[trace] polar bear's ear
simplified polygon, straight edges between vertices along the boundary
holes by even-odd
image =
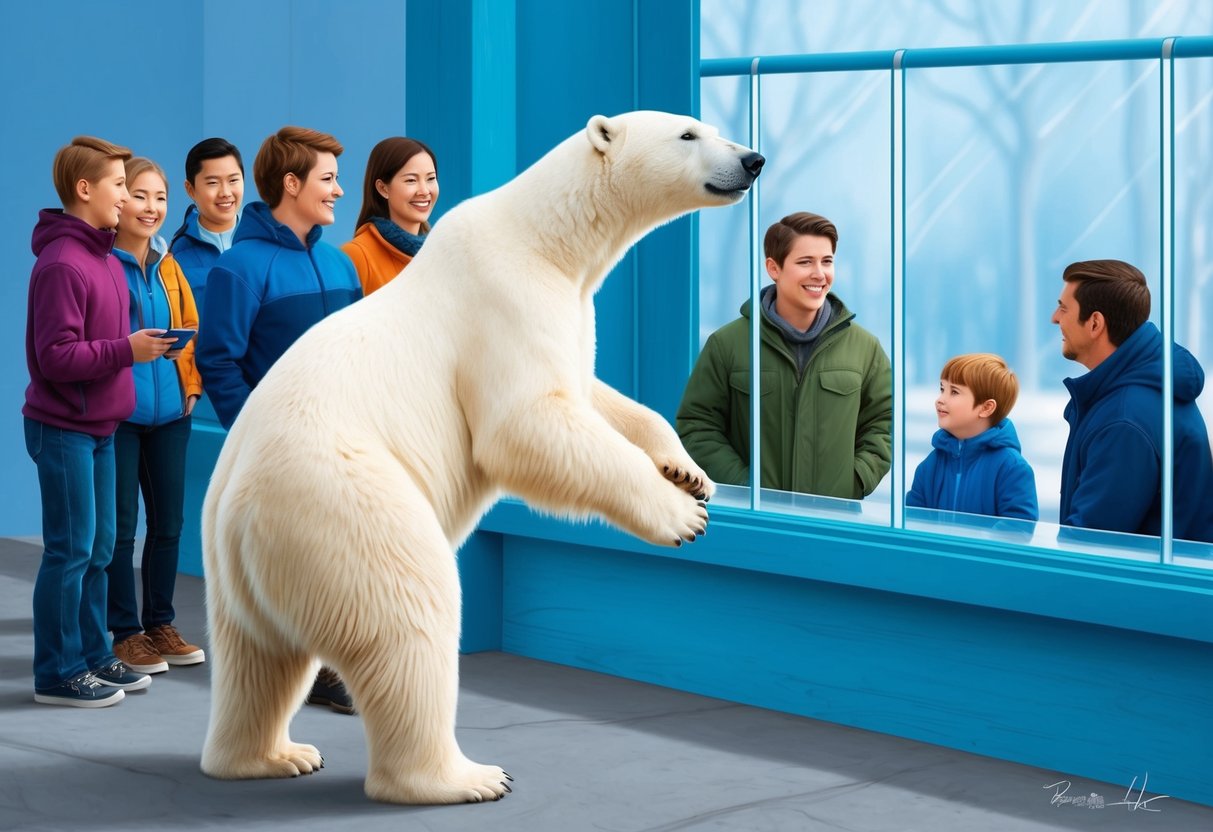
[[[600,153],[607,155],[611,153],[613,147],[617,147],[623,133],[623,126],[618,120],[614,120],[602,115],[594,115],[587,124],[586,130],[589,141]]]

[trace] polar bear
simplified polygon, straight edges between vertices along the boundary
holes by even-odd
[[[447,803],[499,798],[509,790],[507,773],[464,758],[455,740],[461,598],[455,551],[503,490],[545,510],[578,517],[594,514],[658,546],[682,544],[705,532],[711,481],[689,457],[666,420],[594,378],[595,328],[593,294],[625,251],[650,229],[686,212],[740,201],[763,165],[763,157],[692,118],[642,110],[611,117],[598,116],[505,186],[461,203],[438,223],[403,277],[312,327],[284,354],[250,396],[222,447],[203,505],[203,539],[207,610],[212,653],[212,705],[201,769],[217,778],[284,777],[313,772],[324,764],[317,748],[291,741],[287,730],[321,662],[340,672],[364,720],[370,760],[365,790],[374,799],[404,803]]]

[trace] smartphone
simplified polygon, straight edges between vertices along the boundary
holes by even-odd
[[[196,333],[196,329],[182,328],[170,329],[158,337],[165,339],[173,339],[174,343],[170,347],[169,352],[182,349],[192,338]]]

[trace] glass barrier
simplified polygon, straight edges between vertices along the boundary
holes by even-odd
[[[888,507],[870,499],[855,500],[762,488],[760,503],[764,511],[800,517],[861,523],[877,526],[888,526]],[[752,504],[750,487],[721,484],[712,498],[711,505],[731,508],[750,509]]]
[[[1175,289],[1174,298],[1175,339],[1193,353],[1207,373],[1213,373],[1213,58],[1182,58],[1174,62],[1175,165],[1174,210],[1177,219],[1174,230]],[[1213,413],[1213,382],[1207,381],[1198,402],[1207,419]],[[1183,56],[1182,39],[1177,46],[1178,53]]]
[[[778,218],[798,210],[827,215],[839,228],[834,291],[880,341],[893,361],[893,466],[877,491],[861,501],[725,485],[717,498],[721,505],[1029,545],[1035,548],[1209,568],[1211,546],[1172,538],[1169,519],[1174,496],[1169,475],[1161,483],[1165,519],[1160,537],[1074,530],[1058,524],[1061,459],[1070,429],[1062,415],[1070,396],[1061,379],[1085,375],[1086,368],[1062,356],[1059,329],[1051,322],[1068,262],[1112,258],[1138,265],[1150,280],[1152,322],[1209,367],[1213,351],[1207,299],[1213,272],[1213,60],[1213,37],[713,59],[701,62],[702,117],[741,141],[747,137],[769,160],[749,206],[700,214],[700,341],[737,316],[739,307],[770,281],[762,270],[762,234]],[[940,369],[949,357],[974,351],[1002,354],[1019,378],[1021,395],[1011,415],[1035,475],[1041,514],[1037,523],[907,508],[903,498],[919,462],[931,451]],[[1164,446],[1171,447],[1171,407],[1164,408]],[[749,445],[751,464],[760,465],[760,446]],[[1200,400],[1206,415],[1212,396],[1207,388]]]
[[[1063,285],[1062,271],[1070,262],[1109,257],[1137,264],[1152,278],[1151,294],[1158,299],[1159,225],[1159,60],[934,68],[906,72],[906,479],[931,449],[940,371],[949,358],[964,353],[989,352],[1001,355],[1019,379],[1019,398],[1009,416],[1036,477],[1040,519],[1057,523],[1062,457],[1069,430],[1062,413],[1070,397],[1061,379],[1086,374],[1085,367],[1062,356],[1059,328],[1050,321]],[[1157,302],[1150,320],[1159,324]]]

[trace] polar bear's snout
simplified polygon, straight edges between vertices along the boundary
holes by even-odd
[[[742,198],[761,171],[766,159],[755,151],[743,148],[743,153],[737,157],[732,165],[716,169],[705,186],[710,193],[735,200]]]
[[[759,175],[765,162],[765,157],[754,151],[749,151],[740,160],[743,168],[749,175],[750,182]]]

